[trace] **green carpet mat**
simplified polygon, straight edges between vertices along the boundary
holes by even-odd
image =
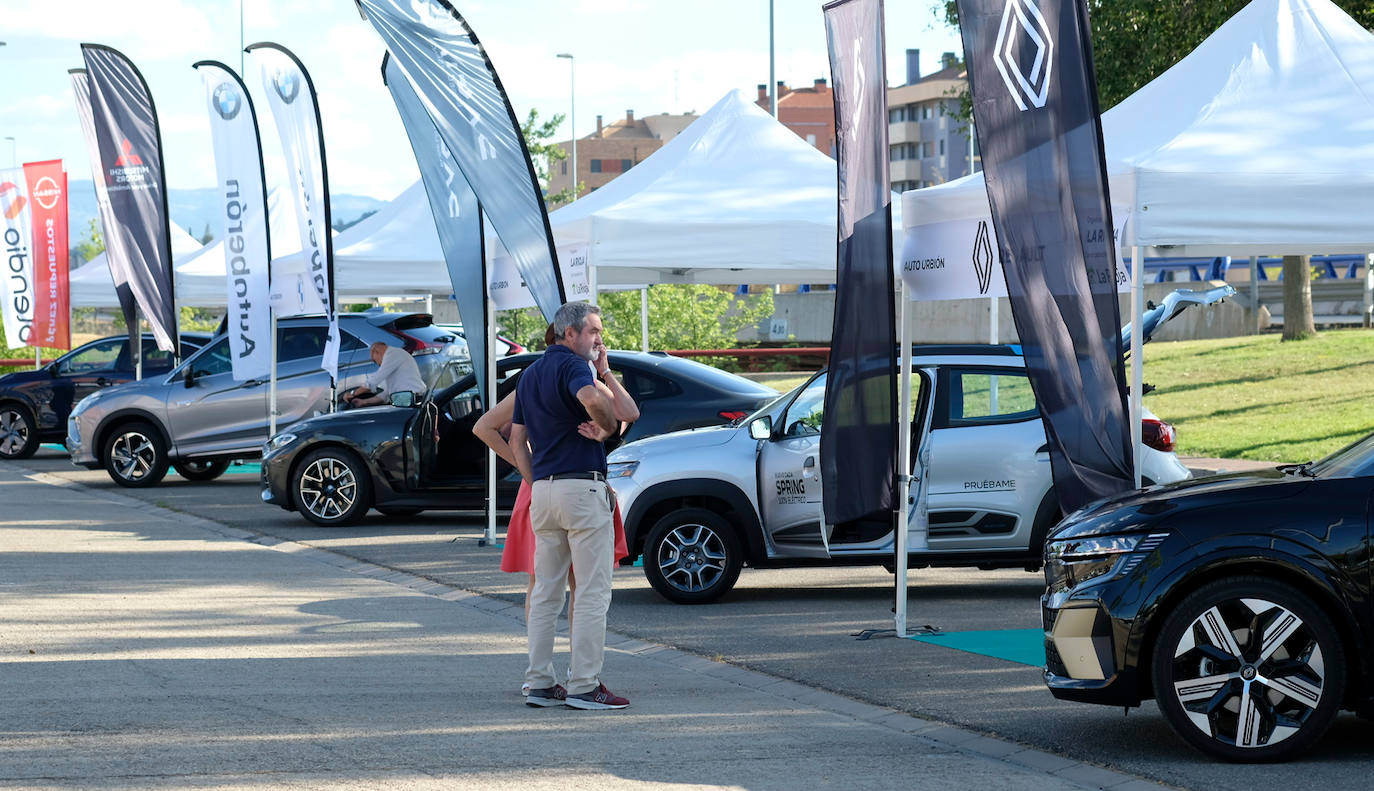
[[[939,633],[935,635],[912,635],[907,639],[1037,667],[1043,667],[1045,663],[1044,632],[1040,629],[1016,629],[1012,630],[993,630]]]

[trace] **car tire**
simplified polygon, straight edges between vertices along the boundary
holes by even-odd
[[[189,481],[201,482],[214,480],[224,474],[231,462],[226,459],[214,459],[208,460],[186,459],[173,464],[174,470],[183,478]]]
[[[648,535],[644,553],[644,569],[650,585],[666,599],[679,604],[700,604],[713,602],[734,587],[743,564],[743,549],[734,528],[719,514],[700,508],[684,508],[673,512],[658,520]]]
[[[291,479],[291,491],[293,503],[304,517],[315,524],[328,527],[357,524],[363,518],[371,505],[371,479],[364,464],[354,453],[342,448],[328,447],[315,450],[306,455],[297,465]]]
[[[163,480],[168,470],[169,464],[166,445],[161,435],[151,424],[139,421],[119,425],[109,432],[104,442],[102,457],[106,471],[114,482],[125,488],[144,488],[156,485]]]
[[[380,506],[375,509],[383,515],[394,517],[408,517],[420,514],[425,509],[414,507]]]
[[[1346,659],[1339,634],[1330,619],[1311,598],[1286,584],[1261,577],[1246,576],[1212,582],[1187,596],[1166,618],[1155,644],[1151,670],[1157,702],[1173,730],[1190,745],[1214,757],[1233,762],[1261,762],[1283,760],[1303,752],[1325,732],[1340,709],[1346,683]]]
[[[34,455],[41,443],[38,436],[34,419],[28,408],[15,403],[0,405],[0,459],[11,460],[19,460],[26,459]]]

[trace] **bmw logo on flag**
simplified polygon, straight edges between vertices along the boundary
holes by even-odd
[[[279,70],[273,79],[273,85],[278,94],[286,104],[291,104],[299,94],[300,88],[300,78],[294,73]]]
[[[242,98],[235,86],[228,82],[218,85],[213,94],[213,106],[217,113],[225,120],[231,120],[236,117],[242,107]]]

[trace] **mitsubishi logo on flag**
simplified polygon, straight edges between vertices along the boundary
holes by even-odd
[[[977,276],[980,295],[986,295],[990,287],[994,261],[988,229],[988,222],[985,220],[978,223],[972,258],[973,265]]]
[[[8,219],[16,219],[22,213],[27,202],[18,186],[12,182],[0,183],[0,197],[5,197],[3,209],[4,217]],[[16,193],[12,199],[7,197],[11,192]]]
[[[1037,0],[1006,0],[993,54],[994,63],[1014,101],[1023,112],[1031,108],[1026,103],[1042,109],[1046,104],[1053,62],[1054,43],[1047,24],[1037,5]]]
[[[128,138],[124,138],[121,144],[123,153],[116,159],[115,167],[121,167],[140,166],[144,165],[143,159],[138,155],[133,152],[133,147],[131,142]]]

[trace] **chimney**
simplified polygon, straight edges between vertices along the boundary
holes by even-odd
[[[947,52],[942,53],[941,60],[942,69],[947,69],[955,66],[958,60],[954,52],[947,51]]]
[[[757,100],[761,102],[768,100],[767,84],[757,84]]]
[[[921,79],[919,58],[920,54],[920,49],[906,49],[906,84],[911,85],[917,83]]]
[[[778,100],[787,95],[792,91],[786,85],[784,81],[777,81],[777,88],[776,93]]]
[[[596,117],[596,131],[598,136],[600,136],[602,132],[603,126],[603,117],[599,113]]]
[[[626,114],[626,120],[627,124],[632,125],[634,122],[634,111],[631,109],[627,109]]]
[[[827,80],[824,78],[817,78],[814,80],[813,89],[817,92],[822,93],[826,91],[827,87]]]

